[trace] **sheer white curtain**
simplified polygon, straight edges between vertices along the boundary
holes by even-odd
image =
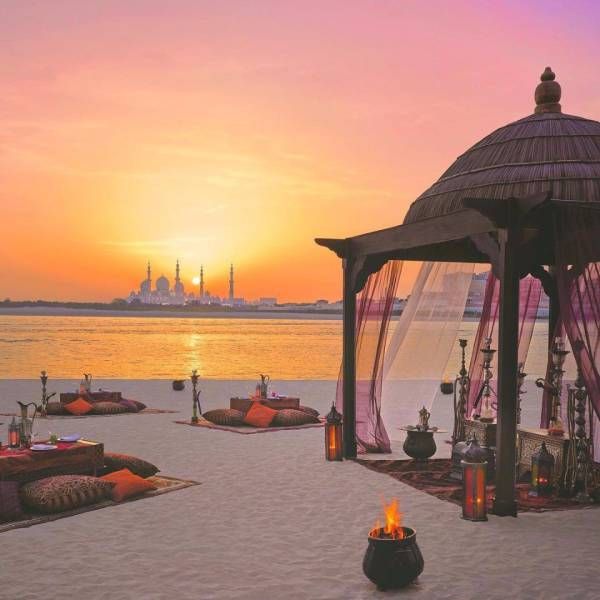
[[[398,428],[403,425],[416,424],[419,410],[423,405],[430,409],[442,379],[460,328],[475,265],[471,263],[437,263],[427,262],[422,265],[409,299],[400,318],[390,325],[391,336],[385,358],[381,413],[391,440],[399,440],[403,437]]]

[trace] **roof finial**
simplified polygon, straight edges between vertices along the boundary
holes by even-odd
[[[555,74],[550,67],[546,67],[540,78],[542,82],[536,87],[535,94],[535,98],[536,104],[535,113],[539,114],[551,112],[561,112],[561,107],[560,103],[561,95],[561,86],[555,80]]]

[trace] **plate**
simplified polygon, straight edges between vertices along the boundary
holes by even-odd
[[[62,436],[58,439],[58,441],[63,442],[76,442],[82,437],[78,434],[72,434],[68,435]]]
[[[29,448],[33,451],[46,451],[58,449],[56,445],[48,444],[34,444]]]

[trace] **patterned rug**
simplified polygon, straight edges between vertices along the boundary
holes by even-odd
[[[462,505],[462,482],[450,478],[451,463],[450,459],[433,459],[424,464],[415,462],[411,460],[367,460],[357,459],[356,462],[371,470],[388,475],[399,481],[419,490],[434,496],[441,500],[448,501],[458,505]],[[529,497],[529,483],[518,483],[516,493],[518,512],[540,512],[562,510],[592,508],[599,505],[581,504],[572,499],[553,496],[546,498]],[[488,485],[486,491],[488,510],[491,511],[495,485]]]
[[[224,431],[241,434],[252,434],[265,433],[303,429],[323,427],[324,425],[324,419],[319,423],[314,423],[297,426],[279,427],[257,428],[246,426],[239,427],[218,425],[206,420],[201,420],[197,423],[193,423],[190,421],[174,421],[174,423],[196,427],[200,427],[206,429],[210,429]]]
[[[24,528],[88,512],[97,510],[111,506],[116,506],[157,496],[193,486],[200,485],[200,482],[157,475],[146,479],[153,483],[158,489],[147,492],[139,496],[131,498],[119,503],[109,500],[76,509],[48,515],[28,514],[26,518],[22,520],[5,523],[0,523],[0,533],[15,529]]]

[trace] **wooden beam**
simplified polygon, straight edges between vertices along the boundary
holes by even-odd
[[[445,215],[428,218],[412,223],[364,234],[350,238],[352,242],[352,250],[355,255],[364,255],[416,248],[423,246],[429,246],[467,237],[473,234],[482,233],[495,230],[496,226],[490,219],[473,209],[463,209]]]
[[[342,371],[343,381],[343,435],[344,457],[349,458],[355,458],[357,454],[356,433],[356,293],[354,289],[356,272],[355,267],[355,259],[351,257],[343,258],[343,359]]]
[[[500,285],[498,375],[497,450],[496,457],[496,494],[493,505],[494,513],[501,516],[517,516],[517,506],[514,498],[516,474],[515,464],[516,454],[518,350],[519,316],[519,284],[520,267],[518,257],[519,231],[513,220],[510,227],[499,231],[500,251]]]

